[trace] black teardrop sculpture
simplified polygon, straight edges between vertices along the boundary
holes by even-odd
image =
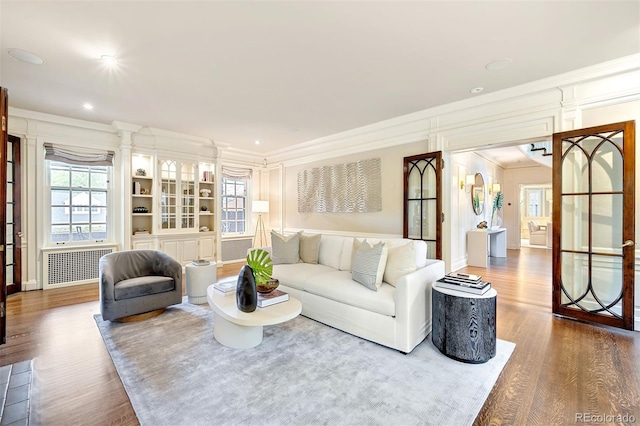
[[[238,277],[237,283],[236,300],[238,309],[243,312],[255,312],[257,305],[257,292],[255,280],[253,272],[250,266],[244,265],[241,270]]]

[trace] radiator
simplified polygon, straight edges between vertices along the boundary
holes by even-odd
[[[253,245],[253,238],[249,238],[245,239],[222,240],[221,245],[221,259],[223,262],[228,261],[233,261],[246,259],[247,252]]]
[[[99,260],[102,256],[110,253],[114,251],[115,247],[85,248],[62,250],[43,251],[43,289],[49,289],[75,285],[84,284],[97,281],[99,274]]]

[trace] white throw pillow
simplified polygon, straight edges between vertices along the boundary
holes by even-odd
[[[427,261],[428,247],[426,242],[422,240],[414,240],[413,242],[416,255],[416,268],[421,268],[427,265]]]
[[[307,236],[300,234],[299,254],[300,258],[304,263],[314,264],[318,264],[319,251],[321,236],[321,234]]]
[[[387,246],[383,241],[373,246],[371,246],[366,240],[361,243],[354,256],[352,267],[352,279],[373,291],[377,291],[378,287],[382,284],[385,266],[387,261]]]
[[[282,235],[272,230],[271,232],[272,252],[271,256],[273,265],[282,264],[289,264],[298,263],[300,260],[299,254],[300,236],[300,232],[287,236]]]
[[[412,241],[402,246],[390,247],[388,250],[388,255],[384,273],[383,281],[384,281],[395,287],[398,280],[403,276],[416,270],[416,256],[414,243]]]

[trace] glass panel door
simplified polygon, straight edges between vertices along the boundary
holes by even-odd
[[[626,122],[592,128],[554,134],[554,158],[553,243],[554,270],[553,309],[554,313],[578,319],[596,322],[628,329],[633,329],[634,259],[635,164],[635,122]]]
[[[176,229],[177,225],[176,216],[177,218],[177,168],[176,161],[168,160],[162,160],[160,164],[161,190],[161,229]]]
[[[442,259],[441,234],[442,211],[441,204],[441,198],[439,189],[441,185],[441,152],[436,152],[404,158],[404,212],[403,237],[413,239],[426,241],[428,247],[427,254],[428,258]]]

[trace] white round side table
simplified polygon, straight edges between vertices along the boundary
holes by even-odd
[[[215,262],[212,262],[208,265],[197,266],[192,264],[188,264],[185,266],[186,274],[186,291],[188,298],[188,302],[194,304],[203,304],[207,303],[207,287],[213,284],[217,281],[217,267]]]

